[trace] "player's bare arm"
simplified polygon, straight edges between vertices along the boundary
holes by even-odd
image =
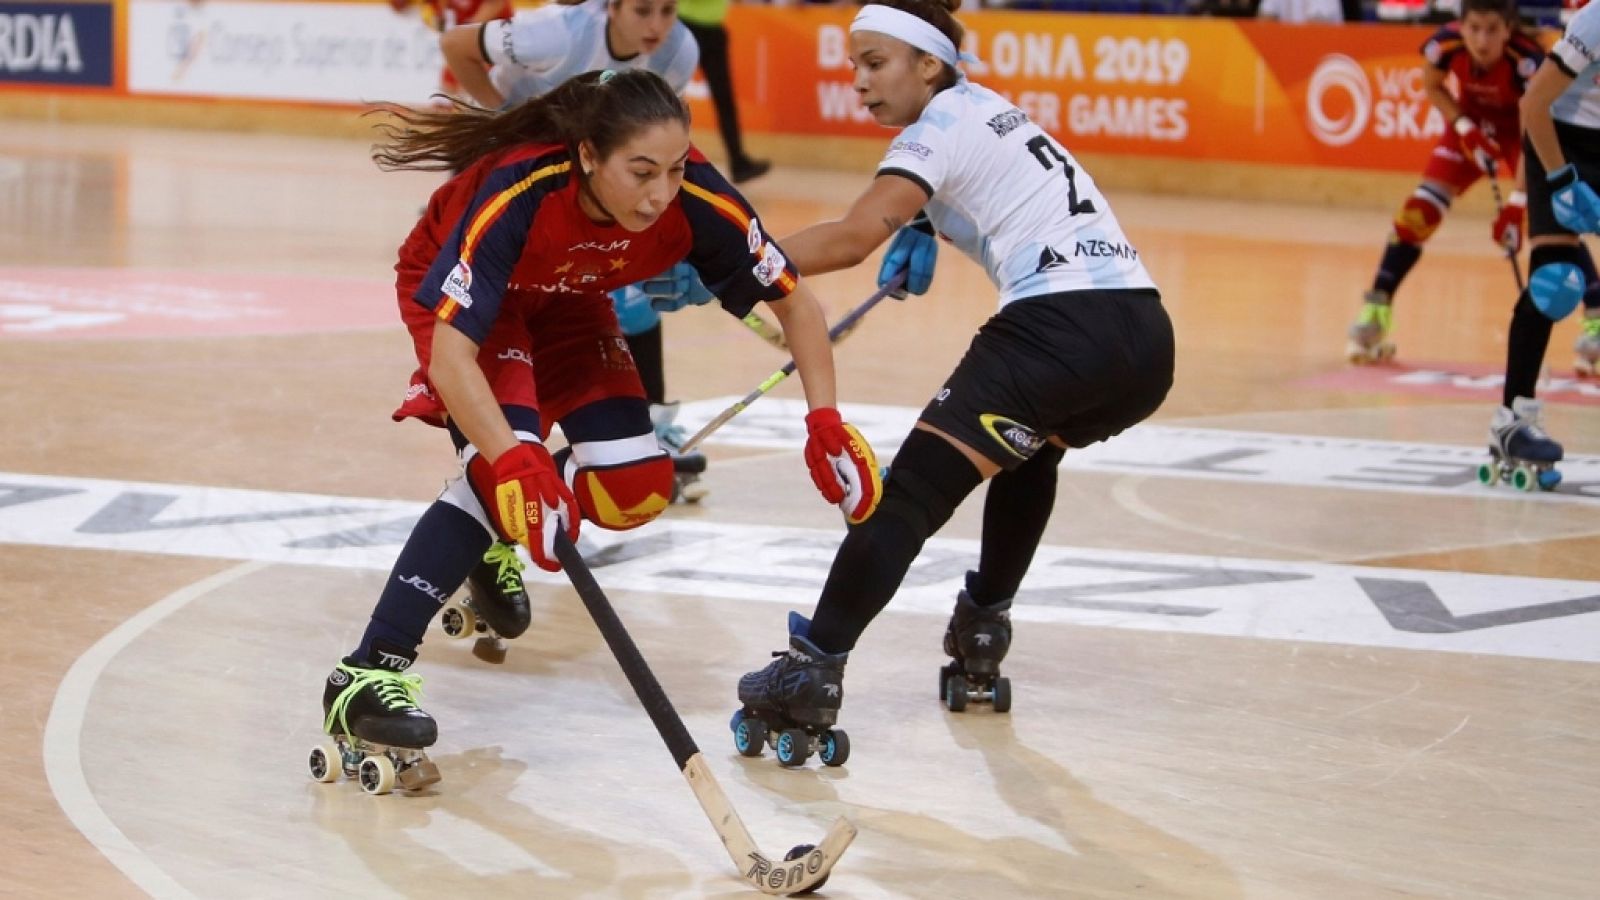
[[[771,302],[768,306],[778,319],[802,382],[809,410],[836,406],[836,387],[832,346],[828,336],[828,327],[824,313],[808,285],[802,279],[787,298]]]
[[[783,240],[782,246],[797,269],[804,275],[814,275],[849,268],[859,264],[879,246],[920,211],[928,199],[922,188],[908,178],[888,174],[877,177],[852,205],[843,218],[814,225]]]
[[[471,338],[456,328],[440,323],[433,330],[429,378],[443,400],[451,419],[472,444],[490,460],[496,459],[519,443],[505,417],[477,360],[479,347]]]
[[[1542,63],[1528,84],[1519,105],[1522,125],[1546,172],[1555,172],[1567,163],[1559,143],[1551,113],[1551,106],[1569,87],[1575,79],[1549,58]]]
[[[1462,113],[1459,105],[1449,90],[1446,81],[1448,73],[1431,65],[1425,65],[1422,70],[1424,91],[1432,105],[1442,113],[1447,123],[1453,123]]]
[[[455,27],[446,31],[440,38],[440,48],[449,69],[469,96],[481,106],[488,109],[497,109],[504,104],[504,98],[493,84],[489,76],[489,65],[483,54],[481,44],[484,25],[480,23]]]

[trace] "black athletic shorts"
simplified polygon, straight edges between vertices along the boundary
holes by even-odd
[[[1547,180],[1547,174],[1530,141],[1525,136],[1523,157],[1525,161],[1528,222],[1529,237],[1575,234],[1556,222],[1551,206],[1551,193]],[[1559,120],[1554,123],[1564,157],[1577,168],[1580,179],[1600,192],[1600,131],[1570,124]]]
[[[1005,469],[1012,469],[1029,459],[1049,436],[1058,436],[1070,447],[1082,447],[1104,440],[1147,418],[1161,405],[1173,381],[1174,333],[1157,291],[1149,288],[1063,292],[1020,299],[1005,306],[981,327],[957,367],[921,415],[922,420],[962,441]]]

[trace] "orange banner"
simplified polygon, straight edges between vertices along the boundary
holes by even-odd
[[[973,80],[1002,93],[1074,151],[1212,160],[1391,170],[1417,170],[1446,124],[1422,92],[1420,47],[1432,31],[1428,28],[1380,25],[1319,26],[1213,19],[976,11],[960,16],[969,33],[964,49],[981,59],[966,69]],[[888,137],[860,108],[851,85],[847,35],[852,8],[734,5],[727,22],[742,127],[748,130],[783,134]],[[710,102],[698,92],[692,103],[696,121],[709,124],[715,117]]]

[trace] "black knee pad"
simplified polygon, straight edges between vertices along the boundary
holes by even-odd
[[[917,428],[912,431],[896,455],[891,468],[883,499],[874,515],[866,524],[886,515],[900,518],[908,524],[918,539],[924,540],[939,530],[966,496],[982,481],[981,474],[971,461],[945,439]]]

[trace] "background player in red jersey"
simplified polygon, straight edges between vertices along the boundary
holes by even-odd
[[[513,0],[389,0],[391,6],[400,13],[414,5],[418,6],[424,22],[441,34],[454,27],[476,24],[502,19],[509,19],[513,13]],[[460,95],[462,86],[448,64],[443,67],[440,77],[440,91],[452,97]]]
[[[1518,17],[1513,0],[1465,0],[1460,20],[1444,26],[1422,46],[1424,87],[1430,100],[1450,125],[1432,151],[1421,182],[1397,214],[1389,240],[1356,322],[1349,329],[1347,355],[1352,362],[1365,363],[1388,359],[1396,349],[1388,339],[1392,326],[1392,302],[1399,285],[1419,259],[1424,244],[1441,223],[1453,200],[1487,173],[1513,174],[1517,186],[1492,225],[1493,240],[1512,254],[1520,249],[1525,208],[1520,152],[1519,98],[1544,56],[1538,43],[1517,29]]]
[[[643,70],[590,73],[502,113],[461,105],[455,112],[404,112],[375,157],[385,167],[460,171],[436,191],[399,253],[397,294],[420,364],[395,419],[413,417],[449,430],[463,469],[417,522],[388,577],[360,645],[329,674],[324,695],[325,730],[351,754],[387,759],[401,786],[415,789],[439,778],[422,753],[438,736],[434,720],[417,707],[419,680],[407,673],[430,621],[496,539],[521,543],[543,569],[559,569],[553,549],[557,529],[576,539],[580,517],[604,529],[628,530],[652,520],[669,504],[673,463],[656,441],[643,389],[607,293],[686,260],[729,312],[740,318],[764,301],[783,325],[808,401],[806,457],[819,490],[855,523],[872,514],[882,486],[869,445],[836,412],[832,350],[822,309],[741,196],[689,143],[687,106],[659,76]],[[552,455],[542,443],[558,422],[569,445]]]

